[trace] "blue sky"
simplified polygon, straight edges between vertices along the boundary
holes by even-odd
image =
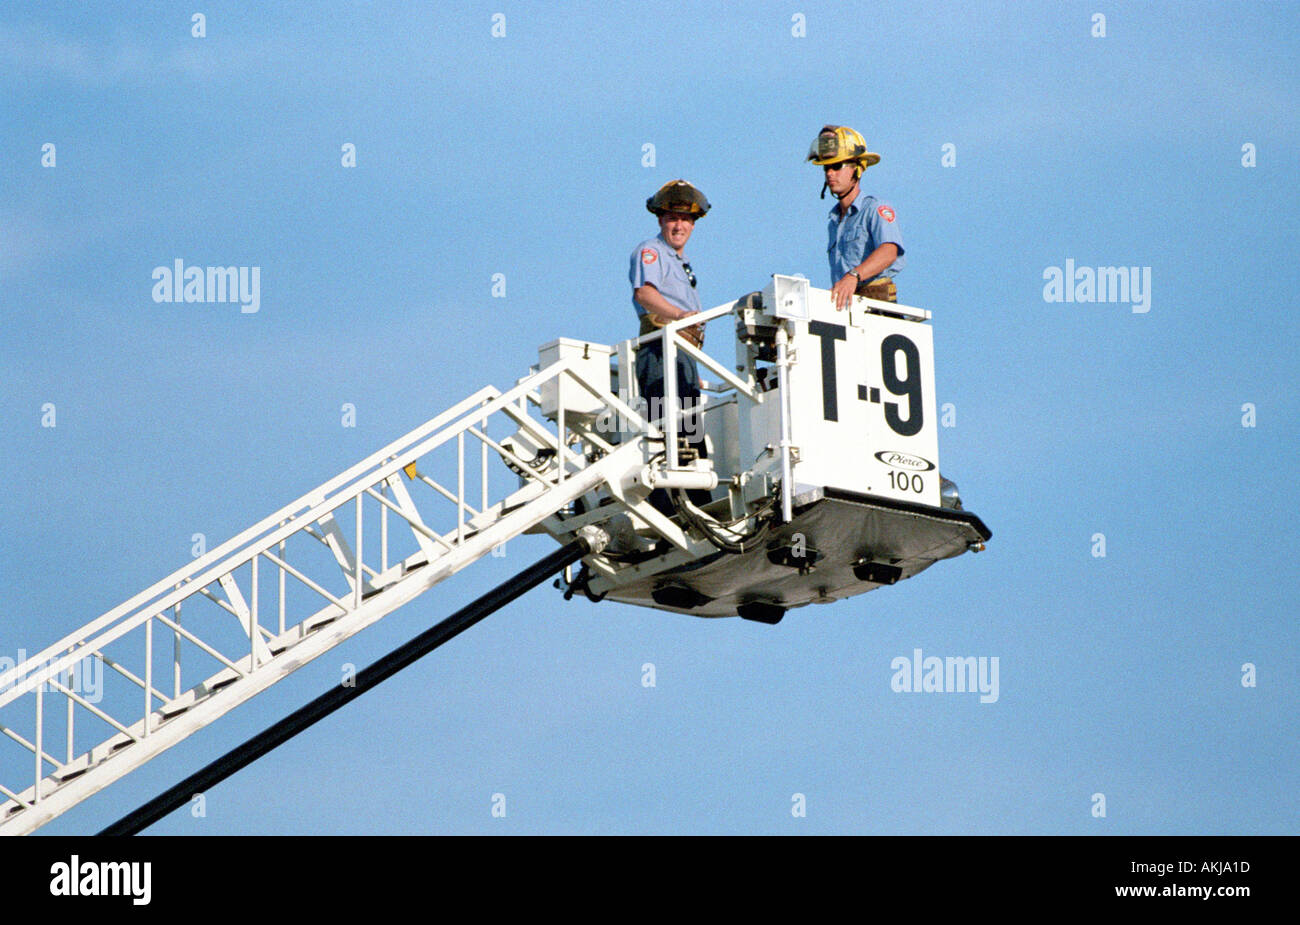
[[[987,550],[844,603],[792,611],[778,627],[571,601],[544,587],[208,793],[206,818],[177,813],[151,831],[176,834],[505,832],[1250,834],[1297,831],[1297,564],[1288,540],[1297,503],[1297,186],[1297,3],[838,4],[788,3],[155,4],[126,14],[115,4],[7,4],[0,20],[0,474],[11,493],[0,511],[0,580],[8,591],[0,656],[36,651],[185,563],[195,531],[219,543],[483,385],[511,386],[557,335],[611,343],[634,334],[626,274],[628,253],[656,228],[642,203],[664,181],[685,176],[714,204],[687,247],[707,306],[762,288],[771,273],[802,273],[827,286],[821,175],[802,159],[822,123],[849,123],[883,156],[864,186],[896,208],[908,248],[899,299],[934,312],[937,400],[955,406],[956,424],[939,432],[943,468],[995,534]],[[554,547],[531,536],[422,597],[42,830],[66,834],[96,830],[335,683],[342,663],[366,664]],[[913,652],[999,657],[1001,698],[893,693],[890,661]],[[185,263],[261,267],[261,309],[152,301],[154,266]],[[1151,305],[1045,302],[1043,271],[1066,264],[1151,267]],[[195,7],[206,15],[206,38],[189,35]],[[343,402],[358,409],[355,428],[339,427]],[[507,794],[507,818],[489,814],[495,792]],[[656,664],[657,687],[640,686],[643,663]],[[340,166],[342,144],[356,145],[357,167]],[[495,273],[506,275],[507,299],[490,297]],[[791,816],[793,793],[807,796],[807,817]],[[45,403],[57,406],[57,427],[40,426]],[[56,144],[56,167],[41,167],[43,144]],[[1245,662],[1257,666],[1257,687],[1242,687]],[[1093,817],[1093,793],[1106,794],[1106,818]]]

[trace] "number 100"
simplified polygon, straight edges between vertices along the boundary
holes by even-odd
[[[895,470],[889,470],[889,477],[892,488],[899,491],[905,491],[910,490],[917,493],[922,493],[924,488],[924,480],[920,474],[900,472]]]

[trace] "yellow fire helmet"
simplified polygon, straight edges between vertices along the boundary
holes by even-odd
[[[848,161],[855,162],[855,175],[860,175],[865,168],[880,162],[880,155],[868,151],[865,141],[859,132],[849,127],[828,125],[822,128],[810,147],[807,160],[818,166],[823,166]]]
[[[704,195],[690,183],[680,178],[664,184],[655,194],[646,201],[646,210],[656,215],[667,213],[684,213],[699,218],[708,213],[710,204]]]

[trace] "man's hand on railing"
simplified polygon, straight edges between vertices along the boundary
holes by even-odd
[[[679,329],[677,333],[698,348],[702,347],[704,339],[704,324]],[[679,318],[669,319],[654,313],[649,313],[648,316],[653,324],[657,327],[662,327],[688,316],[700,313],[695,311],[689,311],[682,314]]]

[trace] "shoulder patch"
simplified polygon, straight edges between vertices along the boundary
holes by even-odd
[[[644,248],[641,252],[641,260],[643,264],[650,265],[656,262],[658,258],[657,252],[650,248]]]
[[[886,205],[880,205],[877,210],[878,214],[887,222],[891,223],[895,221],[895,214],[892,208]]]

